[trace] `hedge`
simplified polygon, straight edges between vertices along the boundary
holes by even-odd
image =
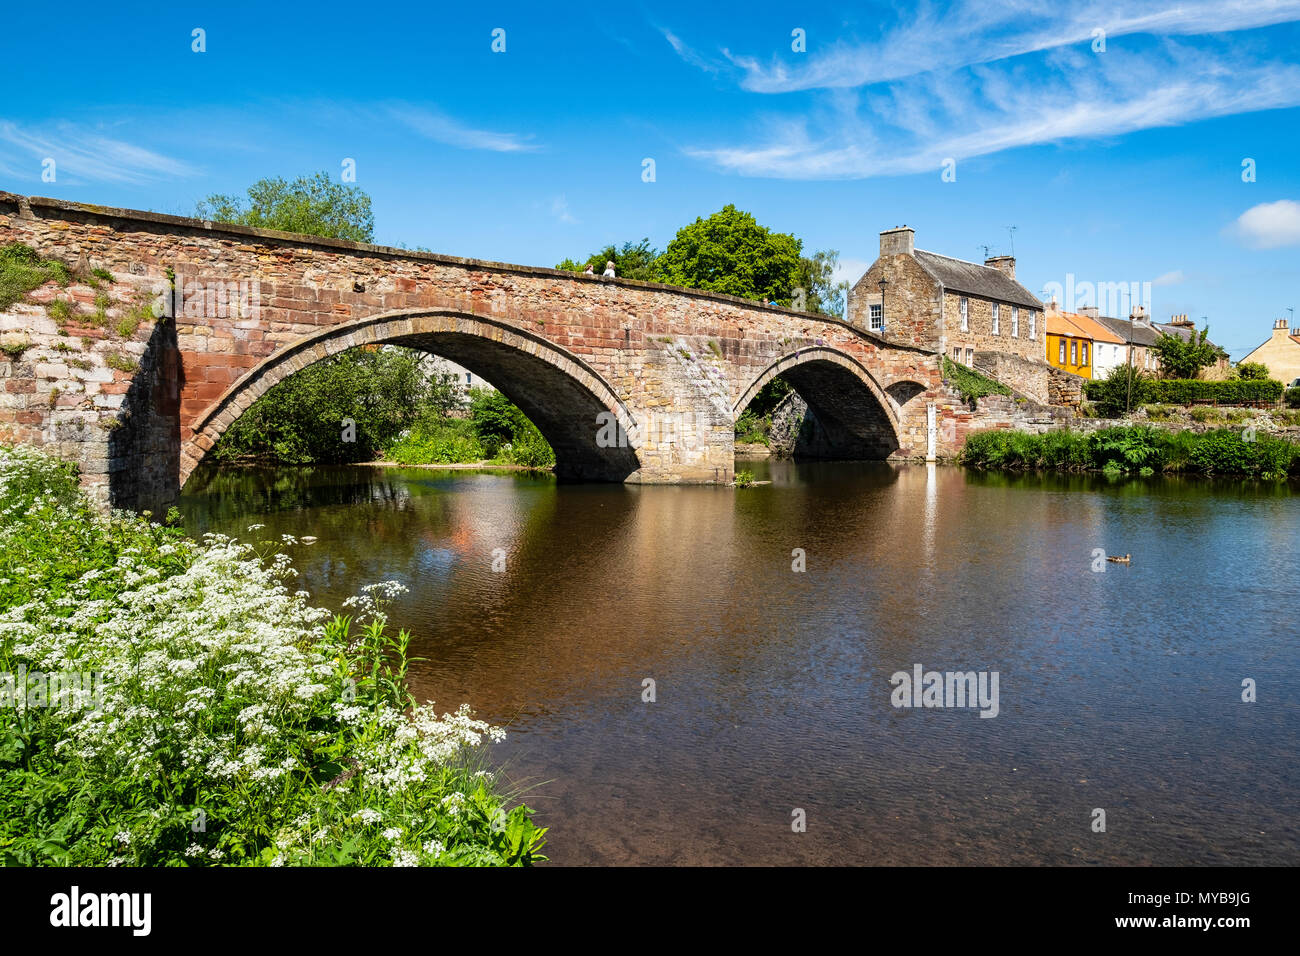
[[[1282,397],[1283,384],[1274,380],[1218,380],[1173,379],[1163,380],[1138,377],[1133,382],[1132,407],[1150,403],[1188,405],[1204,402],[1226,405],[1238,405],[1252,403],[1275,403]],[[1108,380],[1092,380],[1084,383],[1084,394],[1091,401],[1105,401],[1107,394]]]

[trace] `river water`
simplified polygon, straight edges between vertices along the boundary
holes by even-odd
[[[546,852],[558,864],[1300,864],[1299,743],[1300,488],[1204,480],[982,475],[947,466],[760,462],[748,466],[769,484],[746,489],[557,484],[549,475],[361,467],[202,469],[188,485],[181,506],[190,532],[316,535],[318,543],[289,549],[314,602],[335,610],[364,584],[394,578],[410,589],[389,612],[393,623],[414,632],[413,689],[450,710],[463,702],[510,734],[489,752],[550,832]],[[894,707],[891,675],[923,671],[997,673],[997,716],[967,707]],[[1133,556],[1129,566],[1096,561],[1096,551]],[[1246,679],[1256,682],[1257,702],[1241,700]]]

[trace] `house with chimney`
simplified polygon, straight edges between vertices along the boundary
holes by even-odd
[[[1261,363],[1268,367],[1271,377],[1288,385],[1300,376],[1300,328],[1288,329],[1287,319],[1276,319],[1269,338],[1240,361]]]
[[[880,232],[880,255],[849,292],[848,321],[889,341],[934,350],[966,365],[975,365],[977,353],[998,353],[1043,364],[1043,304],[1015,278],[1016,259],[1010,256],[993,256],[979,264],[915,248],[915,230],[904,226]]]

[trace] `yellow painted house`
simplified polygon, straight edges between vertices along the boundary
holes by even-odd
[[[1047,363],[1084,378],[1094,378],[1094,369],[1100,360],[1098,348],[1115,349],[1124,345],[1124,341],[1108,329],[1088,316],[1072,313],[1049,310],[1045,315],[1046,326],[1045,345]]]
[[[1048,311],[1046,315],[1046,361],[1051,365],[1085,378],[1091,378],[1093,339],[1087,332],[1070,320],[1078,317],[1068,313]]]

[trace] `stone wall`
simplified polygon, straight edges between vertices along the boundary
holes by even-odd
[[[1085,380],[1081,377],[1055,367],[1049,367],[1048,387],[1049,385],[1048,400],[1049,405],[1078,408],[1082,401],[1082,391]]]
[[[1051,367],[1044,362],[1031,360],[1000,351],[974,352],[973,368],[1041,404],[1055,404],[1050,401],[1049,382]]]

